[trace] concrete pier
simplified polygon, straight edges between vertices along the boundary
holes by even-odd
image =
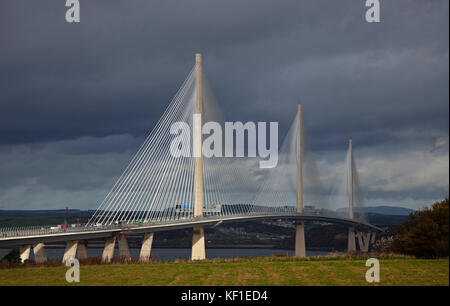
[[[108,263],[113,259],[114,255],[114,251],[115,247],[116,237],[110,237],[112,238],[108,238],[105,242],[105,245],[102,256],[102,261],[104,262],[108,262]]]
[[[119,255],[121,259],[124,259],[128,261],[131,260],[131,255],[129,249],[128,243],[125,235],[119,235],[118,243],[119,249]]]
[[[37,263],[42,263],[46,261],[47,261],[46,253],[45,251],[45,247],[43,243],[38,243],[33,246],[33,250],[36,264]]]
[[[21,261],[23,263],[30,258],[31,245],[26,245],[19,248],[19,249]]]
[[[146,233],[144,236],[143,242],[141,248],[139,259],[140,261],[145,262],[149,261],[151,253],[151,250],[153,238],[153,233]]]
[[[352,227],[350,227],[348,230],[348,252],[352,252],[356,251],[355,231],[356,230]]]
[[[358,240],[359,250],[362,252],[368,252],[371,240],[371,232],[358,232],[356,235]]]
[[[87,242],[83,241],[79,241],[78,244],[77,253],[78,259],[87,259],[88,257]]]
[[[191,260],[201,260],[206,258],[205,249],[204,231],[203,227],[195,227],[193,230],[193,242],[192,247]]]
[[[67,241],[65,251],[64,253],[62,262],[65,263],[67,260],[76,258],[76,254],[78,245],[78,241]]]
[[[295,249],[295,256],[298,257],[306,257],[305,239],[304,228],[304,222],[300,221],[296,224]]]

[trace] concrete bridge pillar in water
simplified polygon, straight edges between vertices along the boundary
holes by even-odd
[[[121,234],[120,234],[118,238],[119,254],[120,258],[126,260],[126,261],[130,261],[131,259],[131,255],[129,249],[128,243],[125,235]]]
[[[371,244],[375,243],[375,239],[376,233],[374,232],[358,232],[356,235],[358,242],[359,250],[362,252],[368,252],[370,244]]]
[[[78,241],[67,241],[65,250],[62,261],[64,264],[67,260],[76,258],[76,256],[78,245]]]
[[[22,263],[26,262],[25,261],[30,259],[31,249],[33,249],[36,264],[37,263],[42,263],[46,261],[47,261],[47,259],[45,251],[45,247],[43,243],[37,243],[39,244],[35,244],[33,247],[30,245],[26,245],[19,247],[20,257]]]
[[[139,259],[141,262],[145,262],[149,261],[151,253],[151,250],[153,238],[154,233],[146,233],[144,236],[144,237],[141,248]]]
[[[348,252],[352,252],[356,251],[355,231],[356,230],[352,227],[350,227],[348,230]]]
[[[31,245],[24,245],[26,246],[21,246],[19,249],[21,262],[23,263],[27,260],[29,259],[31,250]]]
[[[125,235],[121,234],[119,234],[119,235],[108,238],[105,242],[105,244],[102,256],[102,261],[105,262],[109,263],[114,257],[114,252],[116,243],[116,239],[118,241],[119,251],[119,257],[128,261],[131,260],[131,255],[129,249],[128,243]]]
[[[47,260],[44,243],[39,243],[35,245],[34,244],[33,250],[36,264],[37,263],[42,263],[46,261],[48,261]]]
[[[109,262],[113,259],[114,255],[114,253],[116,238],[115,236],[108,238],[105,242],[105,244],[102,256],[102,261],[105,262]]]
[[[88,257],[88,252],[87,248],[86,243],[85,241],[67,241],[64,253],[62,262],[65,263],[67,260],[76,258],[81,259],[87,259]]]
[[[88,257],[88,253],[87,242],[83,241],[79,241],[78,244],[77,253],[78,251],[78,259],[87,259]]]

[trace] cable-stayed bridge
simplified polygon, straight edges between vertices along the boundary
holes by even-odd
[[[266,126],[249,122],[231,125],[224,121],[222,112],[202,71],[201,55],[197,53],[195,65],[152,131],[86,225],[78,227],[52,227],[0,228],[0,246],[20,246],[22,260],[28,259],[32,248],[37,262],[46,260],[45,243],[61,241],[67,242],[63,261],[74,257],[84,258],[88,256],[87,243],[90,239],[105,239],[103,260],[108,261],[112,259],[117,241],[121,257],[131,258],[126,237],[130,234],[144,234],[140,257],[144,261],[149,259],[154,232],[193,227],[191,260],[206,258],[204,228],[227,222],[273,219],[288,219],[296,222],[295,256],[305,257],[304,221],[313,221],[342,224],[348,226],[348,251],[356,251],[356,238],[362,251],[366,251],[378,228],[366,222],[364,216],[355,212],[354,208],[362,205],[351,140],[345,164],[341,187],[331,202],[327,200],[313,156],[310,151],[302,121],[302,109],[299,105],[293,122],[277,154],[277,166],[272,168],[258,167],[273,158],[267,148],[276,144],[278,150],[278,138],[267,143]],[[340,215],[334,210],[340,206],[348,207],[348,214]],[[230,144],[227,131],[236,136]],[[264,154],[256,155],[256,146]],[[247,154],[240,148],[247,144]],[[255,137],[257,128],[259,138]]]

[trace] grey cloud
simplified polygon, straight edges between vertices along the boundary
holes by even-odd
[[[304,119],[312,149],[335,162],[345,149],[348,138],[352,137],[359,148],[377,153],[397,147],[396,154],[415,161],[421,166],[431,163],[430,169],[436,169],[430,156],[420,158],[409,151],[427,150],[434,154],[448,154],[449,73],[448,66],[448,1],[381,1],[381,24],[369,24],[364,21],[364,0],[335,1],[242,0],[220,1],[200,0],[136,1],[81,1],[81,24],[67,24],[64,19],[65,7],[62,1],[41,0],[38,4],[23,0],[4,0],[0,5],[0,168],[13,179],[0,179],[3,192],[12,198],[26,197],[22,188],[34,183],[32,190],[42,190],[42,200],[69,188],[74,192],[88,191],[91,185],[102,186],[102,181],[119,174],[131,153],[148,134],[193,65],[193,53],[204,53],[204,69],[228,120],[280,121],[280,140],[287,131],[297,103],[304,106]],[[413,198],[429,187],[411,182],[419,190],[413,194],[408,189],[370,191],[371,196],[390,198],[394,203]],[[80,166],[85,172],[69,173],[78,164],[87,164],[105,155],[104,174],[90,174],[88,167]],[[404,167],[409,162],[392,157],[390,166]],[[444,193],[441,189],[426,192],[427,198],[436,199]],[[44,160],[57,160],[58,168],[48,167]],[[399,171],[406,176],[415,172]],[[67,173],[67,183],[61,178]]]

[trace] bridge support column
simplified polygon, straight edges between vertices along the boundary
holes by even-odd
[[[27,260],[29,259],[30,255],[31,247],[30,245],[26,245],[19,248],[21,262],[23,263]]]
[[[35,245],[34,244],[33,249],[35,260],[36,263],[42,263],[46,261],[47,261],[46,253],[45,251],[45,247],[43,243],[39,243]]]
[[[144,237],[141,248],[139,259],[140,261],[145,262],[149,261],[150,257],[152,244],[153,238],[154,233],[146,233],[144,236]]]
[[[355,252],[356,250],[355,232],[354,228],[352,227],[350,227],[348,231],[348,252]]]
[[[204,198],[203,191],[203,175],[202,142],[202,58],[201,54],[196,54],[195,58],[196,60],[196,106],[194,114],[193,131],[193,141],[194,163],[193,214],[194,217],[203,217],[203,202]],[[204,231],[203,227],[194,227],[193,232],[191,258],[193,260],[202,260],[206,258],[205,251],[205,246]]]
[[[302,122],[302,113],[301,106],[299,103],[297,110],[297,146],[297,212],[301,214],[303,211],[303,176],[302,172],[303,164],[303,155]],[[296,224],[295,247],[295,257],[306,257],[305,237],[304,230],[304,221],[300,221]]]
[[[129,249],[127,240],[125,235],[119,235],[118,243],[119,249],[119,255],[121,259],[125,259],[126,261],[130,261],[131,259],[131,255]]]
[[[365,232],[358,232],[356,235],[358,239],[359,250],[362,252],[368,252],[370,243],[371,241],[371,232],[363,233]],[[374,238],[372,238],[372,241],[374,241]],[[374,237],[373,235],[372,237]]]
[[[67,241],[65,250],[62,261],[64,264],[67,260],[76,258],[76,254],[78,245],[78,241]]]
[[[87,259],[88,257],[87,242],[83,241],[79,241],[78,244],[77,250],[78,254],[78,259]]]
[[[110,237],[105,241],[105,245],[102,256],[102,261],[104,262],[108,262],[108,263],[113,259],[114,255],[114,251],[115,247],[116,237]]]
[[[295,251],[295,256],[298,257],[306,257],[305,239],[304,228],[304,223],[303,221],[299,221],[296,226],[296,230]]]
[[[205,249],[204,228],[202,227],[194,227],[193,232],[192,248],[191,257],[192,260],[202,260],[206,258]]]

